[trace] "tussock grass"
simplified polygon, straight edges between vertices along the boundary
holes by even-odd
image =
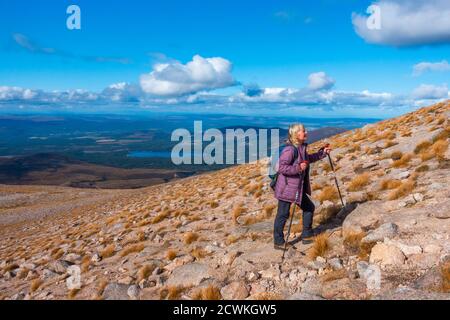
[[[114,244],[111,244],[107,246],[100,252],[100,256],[103,258],[101,259],[112,257],[115,253],[116,248]]]
[[[169,216],[169,211],[164,211],[160,213],[152,219],[151,223],[154,224],[158,223],[162,221]]]
[[[207,256],[207,252],[203,249],[199,247],[195,248],[189,253],[198,260]]]
[[[432,146],[431,148],[432,152],[438,156],[439,157],[443,157],[444,153],[447,151],[449,144],[447,140],[437,140]]]
[[[425,164],[418,166],[415,170],[415,172],[425,172],[429,170],[429,166]]]
[[[81,289],[72,289],[70,290],[69,290],[67,295],[68,299],[74,299],[80,290]]]
[[[400,151],[395,151],[391,153],[390,158],[395,161],[396,160],[402,159],[401,158],[403,155],[404,154]]]
[[[393,162],[392,167],[396,168],[403,167],[407,166],[412,158],[412,155],[410,154],[404,154],[400,159]]]
[[[216,209],[219,205],[220,204],[216,201],[213,200],[209,202],[209,206],[214,209],[215,207]]]
[[[416,145],[415,150],[414,148],[414,153],[417,154],[418,154],[427,150],[432,144],[432,142],[427,140],[425,141],[423,141]]]
[[[450,262],[447,262],[441,266],[442,285],[442,291],[446,293],[449,293],[450,291]]]
[[[192,293],[191,298],[194,300],[221,300],[221,296],[220,291],[216,286],[211,285],[209,286],[197,289]]]
[[[338,193],[335,187],[331,186],[328,185],[328,186],[323,187],[318,196],[317,195],[317,200],[321,202],[321,203],[327,200],[332,201],[338,199]]]
[[[336,280],[341,279],[347,277],[347,271],[344,269],[346,268],[343,268],[339,270],[335,270],[328,272],[322,276],[320,277],[321,282],[327,282]]]
[[[322,233],[314,238],[314,242],[309,252],[309,257],[313,259],[314,259],[319,256],[323,257],[330,248],[330,244],[328,238],[328,234],[326,233]]]
[[[192,232],[188,232],[184,234],[183,238],[183,242],[187,245],[191,244],[192,243],[198,239],[199,235],[196,233]]]
[[[402,183],[400,180],[389,179],[385,179],[381,182],[380,186],[380,190],[389,190],[394,189],[399,187]]]
[[[411,179],[406,180],[408,181],[403,182],[400,186],[393,190],[388,194],[388,200],[393,200],[401,198],[409,194],[413,191],[415,187],[415,182]]]
[[[142,243],[138,243],[140,244],[134,244],[136,245],[129,246],[125,248],[120,252],[120,256],[123,257],[124,257],[132,253],[137,253],[141,251],[145,248],[145,245]]]
[[[370,176],[368,173],[364,173],[357,176],[351,180],[347,189],[350,191],[358,191],[363,187],[369,184],[370,182]]]
[[[353,254],[358,252],[360,247],[361,241],[365,236],[365,235],[364,231],[360,233],[351,233],[347,235],[344,239],[343,243],[346,249],[350,251]]]
[[[225,243],[227,244],[225,245],[230,245],[236,242],[240,239],[238,236],[233,235],[229,235],[226,239]]]
[[[39,278],[32,280],[30,286],[30,292],[35,292],[43,283],[43,281]]]
[[[160,290],[160,299],[163,300],[167,299],[168,300],[176,300],[180,299],[180,297],[184,290],[184,288],[177,286],[167,286],[169,287],[165,287]]]
[[[173,249],[171,249],[167,251],[166,254],[166,258],[169,260],[174,260],[177,256],[177,252]]]
[[[274,213],[274,208],[275,210],[276,206],[275,204],[268,204],[263,207],[263,211],[266,218],[268,218],[272,217],[273,213]]]
[[[239,224],[238,223],[237,219],[246,211],[242,203],[240,203],[235,206],[232,212],[233,223],[234,222],[235,224]]]
[[[137,273],[137,283],[141,282],[142,280],[146,279],[151,275],[155,268],[155,265],[151,264],[146,264],[139,269]]]

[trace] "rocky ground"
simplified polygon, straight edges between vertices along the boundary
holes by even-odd
[[[450,100],[403,116],[337,135],[327,140],[334,148],[332,155],[346,203],[343,211],[334,185],[333,174],[326,159],[312,165],[313,196],[317,203],[314,224],[320,233],[312,245],[297,244],[286,253],[285,261],[281,263],[282,252],[273,248],[272,233],[276,204],[266,176],[267,160],[235,167],[133,191],[108,191],[34,186],[32,190],[2,186],[0,197],[0,298],[5,299],[450,299],[450,167],[449,132]],[[300,211],[294,215],[293,241],[301,231]],[[324,140],[310,146],[310,152],[324,144]],[[72,286],[79,278],[81,285],[79,289]]]

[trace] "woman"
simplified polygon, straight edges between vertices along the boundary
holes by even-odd
[[[316,153],[308,154],[307,149],[307,132],[302,124],[294,124],[289,127],[289,133],[288,142],[281,154],[279,160],[278,176],[275,188],[275,197],[279,200],[277,213],[274,225],[274,245],[276,249],[284,249],[285,242],[283,230],[286,222],[289,217],[291,202],[299,205],[303,212],[303,229],[301,237],[304,244],[311,243],[314,235],[312,228],[313,217],[315,206],[307,195],[311,195],[311,189],[309,175],[309,164],[324,158],[332,149],[328,146],[322,148]],[[296,147],[298,152],[294,151]]]

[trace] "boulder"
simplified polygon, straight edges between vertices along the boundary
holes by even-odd
[[[184,287],[197,286],[204,280],[212,277],[212,272],[210,268],[206,265],[201,263],[190,263],[179,267],[174,270],[172,274],[169,278],[167,282],[168,286],[177,286]]]
[[[388,245],[384,243],[377,243],[372,249],[369,260],[371,264],[374,263],[379,263],[382,267],[387,266],[402,266],[405,261],[405,257],[401,250],[397,247],[392,245]]]
[[[396,224],[392,223],[386,223],[381,225],[381,226],[374,230],[369,232],[362,240],[363,244],[364,243],[383,241],[385,237],[386,238],[392,238],[398,234],[398,227]]]
[[[249,291],[247,287],[243,281],[236,281],[227,285],[220,290],[222,297],[226,300],[241,300],[247,298],[249,295]]]
[[[109,283],[105,288],[103,292],[103,296],[104,300],[129,300],[130,296],[129,298],[128,292],[129,286],[124,284],[114,283]]]
[[[382,206],[382,201],[370,201],[357,205],[356,209],[351,212],[345,219],[342,226],[342,233],[344,238],[353,233],[359,233],[364,232],[373,228],[379,223],[382,217],[385,212]]]

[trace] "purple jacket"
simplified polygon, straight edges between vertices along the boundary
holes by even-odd
[[[299,196],[296,203],[300,205],[303,191],[304,191],[311,196],[311,189],[309,175],[309,164],[305,171],[301,172],[299,170],[299,163],[305,160],[311,163],[315,162],[326,157],[326,153],[321,148],[318,153],[310,154],[307,153],[307,144],[306,143],[298,146],[298,159],[294,161],[294,145],[287,145],[281,153],[279,160],[278,176],[275,188],[275,196],[277,199],[293,203],[295,200],[297,192]],[[302,190],[305,186],[306,190]]]

